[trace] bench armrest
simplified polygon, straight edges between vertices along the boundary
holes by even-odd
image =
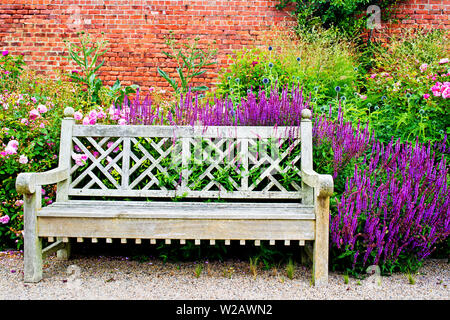
[[[57,183],[65,180],[69,178],[69,168],[64,168],[59,167],[48,171],[37,173],[20,173],[16,180],[16,189],[19,194],[33,194],[36,190],[36,186],[41,185],[45,185]]]
[[[302,169],[301,173],[302,181],[307,185],[315,189],[317,197],[329,197],[333,195],[334,189],[334,184],[333,179],[331,175],[323,174],[319,174],[313,170],[306,169]]]

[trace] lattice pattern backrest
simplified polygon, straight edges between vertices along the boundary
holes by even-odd
[[[211,127],[207,128],[195,127],[147,126],[90,126],[74,125],[72,139],[73,146],[72,151],[71,180],[68,194],[82,196],[168,197],[209,198],[259,198],[298,199],[302,197],[302,190],[300,181],[301,157],[300,134],[298,128],[278,127]]]

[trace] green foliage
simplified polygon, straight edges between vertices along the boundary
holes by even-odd
[[[314,35],[301,35],[291,36],[283,32],[272,38],[265,48],[257,47],[235,51],[231,58],[231,62],[227,69],[222,69],[219,73],[220,80],[216,94],[221,97],[230,96],[235,104],[247,96],[248,89],[256,92],[263,89],[267,92],[274,87],[280,90],[284,87],[301,86],[306,96],[311,95],[313,106],[327,105],[331,99],[344,96],[348,98],[353,96],[353,92],[357,91],[361,78],[358,68],[358,54],[356,48],[348,41],[344,39],[333,29],[328,30],[318,29]]]
[[[8,50],[5,50],[0,53],[0,92],[6,90],[10,91],[15,90],[17,85],[18,85],[20,76],[24,69],[25,63],[23,60],[23,55],[15,55],[11,54]]]
[[[286,273],[287,277],[291,280],[294,278],[295,268],[295,266],[292,260],[293,259],[289,259],[289,260],[286,266]]]
[[[135,84],[128,86],[123,86],[118,78],[112,87],[108,86],[104,86],[100,88],[98,93],[99,99],[102,105],[107,106],[111,106],[112,103],[117,106],[123,104],[125,97],[131,96],[129,94],[134,94],[139,88],[139,86]]]
[[[166,80],[175,92],[175,96],[178,100],[181,94],[184,94],[190,90],[194,92],[197,91],[204,91],[208,90],[208,87],[204,85],[191,87],[191,85],[194,79],[206,73],[206,67],[216,64],[213,60],[217,53],[217,50],[209,47],[205,50],[199,46],[199,37],[196,38],[188,43],[182,43],[175,41],[172,31],[166,39],[166,44],[170,50],[170,52],[162,51],[170,59],[174,60],[177,66],[176,69],[179,80],[178,81],[170,77],[171,76],[158,67],[157,70],[158,74]]]
[[[356,110],[363,111],[369,118],[371,127],[382,141],[389,141],[393,136],[402,140],[414,142],[418,136],[420,142],[442,140],[445,134],[450,134],[450,112],[447,99],[442,96],[434,96],[431,88],[438,82],[444,83],[449,81],[450,75],[449,63],[439,64],[440,59],[445,58],[449,48],[444,34],[441,30],[423,33],[416,31],[415,34],[404,34],[401,38],[393,37],[388,47],[379,47],[374,52],[372,72],[367,76],[364,87],[367,98],[356,106]]]
[[[390,18],[395,5],[400,0],[376,0],[374,1],[366,0],[280,0],[277,9],[284,9],[289,3],[296,3],[292,13],[297,19],[298,25],[297,27],[299,32],[311,32],[315,27],[320,26],[327,28],[336,27],[344,35],[350,37],[357,37],[366,27],[366,22],[368,17],[366,11],[369,5],[376,5],[380,7],[381,19],[386,20]]]
[[[88,105],[95,104],[100,104],[99,96],[99,92],[102,86],[102,81],[98,78],[96,72],[103,66],[104,60],[99,62],[99,58],[104,55],[107,51],[106,47],[108,43],[108,41],[101,38],[94,43],[91,39],[91,36],[83,31],[84,32],[77,33],[79,44],[72,43],[65,39],[64,41],[68,50],[68,59],[73,61],[81,70],[73,70],[69,76],[77,83],[86,89]]]

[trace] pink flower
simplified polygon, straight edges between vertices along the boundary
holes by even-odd
[[[102,110],[97,113],[97,117],[98,119],[102,119],[106,118],[106,113]]]
[[[15,154],[17,153],[17,149],[10,146],[7,146],[5,149],[5,151],[6,155],[10,155]]]
[[[89,125],[90,123],[90,119],[88,117],[84,117],[83,122],[82,121],[83,125]]]
[[[444,91],[442,93],[442,97],[445,99],[450,98],[450,86],[448,87],[446,87]]]
[[[427,69],[428,65],[425,63],[420,66],[420,71],[423,72]]]
[[[424,99],[428,99],[430,96],[430,94],[424,94],[423,97]]]
[[[14,205],[18,207],[23,205],[24,201],[22,200],[17,200]]]
[[[119,118],[118,124],[121,125],[126,125],[126,119],[121,118],[120,120]]]
[[[449,62],[449,59],[448,58],[444,58],[440,60],[439,63],[440,64],[445,64]]]
[[[38,110],[34,109],[32,109],[29,114],[30,119],[33,120],[40,116],[40,114]]]
[[[28,159],[27,156],[23,155],[22,154],[19,158],[19,163],[24,164],[28,163]]]
[[[94,118],[97,119],[97,112],[95,110],[91,110],[89,113],[89,118],[92,119]]]
[[[7,146],[13,147],[13,148],[17,149],[19,145],[19,142],[16,140],[11,140],[9,141]]]
[[[363,100],[366,100],[367,98],[367,96],[366,95],[362,95],[359,97]]]
[[[28,125],[28,119],[24,118],[22,118],[21,121],[22,124],[27,125]]]
[[[42,123],[38,126],[41,128],[45,128],[45,124],[43,123]]]
[[[74,119],[77,120],[81,120],[83,118],[83,114],[79,111],[78,111],[74,113]]]
[[[8,50],[4,50],[3,52],[2,50],[2,55],[5,56],[6,56],[10,53],[9,52]]]
[[[377,74],[371,74],[370,78],[374,79],[375,78]]]
[[[87,155],[83,154],[73,154],[72,157],[76,164],[76,165],[81,166],[83,166],[86,162],[87,159]]]
[[[97,118],[90,118],[89,121],[90,126],[91,125],[95,125],[97,120]]]
[[[46,106],[41,104],[39,106],[38,104],[38,108],[37,106],[39,113],[43,114],[41,113],[46,113],[48,110]]]
[[[10,217],[7,215],[0,217],[0,223],[5,224],[6,224],[10,221]]]

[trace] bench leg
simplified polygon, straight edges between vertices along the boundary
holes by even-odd
[[[38,237],[37,230],[37,221],[36,212],[37,204],[36,194],[26,194],[24,197],[24,282],[29,282],[34,283],[39,282],[42,278],[42,239]]]
[[[320,286],[327,285],[328,281],[328,272],[329,238],[329,197],[317,197],[316,214],[316,219],[315,238],[313,252],[313,280],[315,286]]]
[[[65,242],[64,244],[64,248],[61,249],[57,251],[57,259],[62,260],[67,260],[70,258],[71,250],[71,246],[70,242]],[[58,238],[58,240],[62,240],[62,238]]]

